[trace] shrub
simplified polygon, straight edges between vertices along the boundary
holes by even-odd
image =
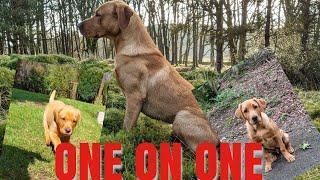
[[[5,133],[6,124],[2,122],[1,121],[0,119],[0,155],[2,152],[2,146]]]
[[[30,71],[26,78],[26,80],[25,84],[26,84],[29,86],[27,87],[29,91],[37,92],[46,93],[45,81],[45,77],[47,73],[46,69],[42,66],[34,66]]]
[[[108,108],[105,112],[105,118],[104,120],[103,127],[105,131],[103,132],[110,133],[116,133],[120,131],[122,129],[124,116],[124,110],[120,110],[115,108]]]
[[[194,71],[181,72],[180,74],[191,83],[196,88],[193,92],[195,96],[203,110],[207,111],[211,108],[214,100],[214,98],[217,94],[217,90],[219,82],[218,81],[218,75],[213,71],[209,69],[205,68],[200,68],[202,69],[192,70]]]
[[[72,88],[72,82],[77,82],[78,76],[78,74],[77,69],[70,65],[62,65],[64,66],[58,65],[50,65],[49,68],[48,74],[45,78],[45,80],[46,86],[48,91],[56,90],[58,94],[65,97],[69,97],[70,91]]]
[[[39,62],[50,64],[72,64],[76,63],[76,59],[73,58],[65,55],[57,54],[48,54],[30,55],[12,54],[13,55],[0,57],[0,66],[8,67],[8,68],[12,69],[16,69],[17,62],[20,60],[34,61]]]
[[[87,59],[83,61],[80,64],[80,70],[84,70],[94,67],[102,69],[106,71],[111,71],[111,68],[108,63],[102,60],[92,59]]]
[[[17,61],[14,62],[11,57],[12,56],[2,55],[0,57],[0,66],[3,67],[7,67],[7,68],[15,70],[16,64]]]
[[[80,99],[87,102],[93,102],[96,96],[100,86],[104,73],[103,69],[97,68],[98,67],[93,67],[84,71],[80,74],[78,90],[78,94]]]
[[[0,55],[0,66],[2,67],[6,67],[8,62],[10,61],[10,56],[6,55]]]
[[[0,67],[0,153],[1,155],[2,147],[2,141],[4,136],[5,128],[5,122],[6,118],[10,103],[11,92],[14,76],[14,71],[12,71],[6,68],[2,67]]]
[[[3,67],[0,67],[0,88],[8,88],[10,89],[13,83],[14,77],[14,71],[8,69]]]
[[[108,91],[106,103],[106,107],[109,108],[125,109],[126,101],[126,100],[123,94],[121,93],[117,93],[113,91]]]
[[[103,75],[107,72],[111,72],[111,69],[106,62],[93,59],[87,59],[89,60],[82,61],[79,66],[80,82],[79,81],[78,94],[80,99],[84,101],[90,102],[94,101],[100,86]],[[103,89],[106,90],[106,88]],[[105,99],[102,100],[105,101]]]

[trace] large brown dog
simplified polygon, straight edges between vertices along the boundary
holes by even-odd
[[[46,107],[44,113],[43,123],[44,127],[45,139],[46,145],[48,146],[52,143],[55,151],[57,147],[62,142],[69,142],[70,138],[77,123],[81,118],[80,110],[77,109],[69,105],[65,105],[63,102],[55,100],[54,99],[56,92],[57,91],[53,91],[51,94],[49,102]]]
[[[245,120],[248,134],[249,138],[254,142],[258,143],[262,143],[264,150],[264,154],[266,161],[265,168],[265,172],[271,171],[272,167],[272,162],[276,160],[278,153],[278,148],[288,162],[292,162],[296,159],[292,154],[294,150],[291,145],[289,138],[289,135],[282,130],[278,128],[275,122],[267,116],[264,112],[267,105],[265,99],[258,99],[254,98],[244,101],[243,103],[239,104],[238,108],[235,113],[236,117],[240,118]]]
[[[165,58],[154,43],[143,24],[140,18],[128,5],[121,1],[111,1],[104,4],[97,9],[93,17],[86,20],[79,24],[79,28],[82,34],[86,37],[91,37],[95,38],[106,37],[114,41],[116,53],[115,61],[116,65],[116,74],[117,80],[126,98],[126,112],[124,122],[124,129],[128,130],[132,129],[135,125],[140,112],[142,112],[150,117],[173,124],[173,129],[176,134],[184,139],[191,148],[195,150],[198,144],[204,142],[209,142],[218,145],[219,141],[216,132],[211,128],[210,124],[199,107],[198,103],[192,93],[194,87],[184,79],[178,73]]]

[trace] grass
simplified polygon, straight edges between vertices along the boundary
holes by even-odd
[[[18,89],[13,89],[12,100],[9,112],[5,137],[3,147],[3,153],[0,158],[0,177],[4,179],[55,179],[54,164],[54,155],[52,152],[50,147],[46,147],[44,140],[42,120],[44,108],[48,101],[49,96],[41,94],[34,93]],[[75,130],[75,131],[71,138],[71,142],[78,147],[80,142],[98,142],[101,134],[101,128],[96,120],[97,113],[100,111],[104,111],[104,107],[64,98],[57,98],[60,100],[81,110],[82,114],[82,118]]]
[[[318,131],[320,131],[320,91],[305,91],[297,90],[298,93],[301,100],[309,114],[312,119],[314,125],[317,127]],[[318,165],[309,171],[297,177],[297,179],[306,179],[315,180],[320,179],[320,166]]]

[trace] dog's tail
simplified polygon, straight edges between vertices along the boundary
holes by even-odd
[[[56,94],[56,90],[53,90],[53,91],[50,96],[49,102],[53,102]]]

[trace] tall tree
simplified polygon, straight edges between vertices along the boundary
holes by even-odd
[[[301,19],[303,28],[302,27],[301,42],[302,50],[302,54],[305,54],[308,50],[309,33],[310,21],[311,21],[310,16],[310,0],[301,0],[302,11],[302,15]]]
[[[235,65],[236,63],[236,56],[237,50],[235,42],[235,37],[236,31],[233,24],[233,19],[231,7],[230,0],[226,0],[224,3],[226,9],[227,19],[227,23],[226,21],[227,27],[227,32],[228,44],[230,51],[230,60],[232,65]]]
[[[269,47],[270,45],[270,30],[271,16],[271,12],[272,0],[268,0],[267,3],[267,13],[266,18],[265,33],[265,47]]]
[[[224,42],[223,37],[223,0],[217,0],[215,4],[216,8],[217,29],[216,32],[216,64],[215,62],[217,72],[220,73],[221,73],[223,60],[223,46]]]
[[[240,34],[239,51],[239,56],[240,60],[244,60],[245,59],[246,49],[246,43],[247,25],[247,9],[249,0],[243,0],[241,3],[242,10],[241,25]]]

